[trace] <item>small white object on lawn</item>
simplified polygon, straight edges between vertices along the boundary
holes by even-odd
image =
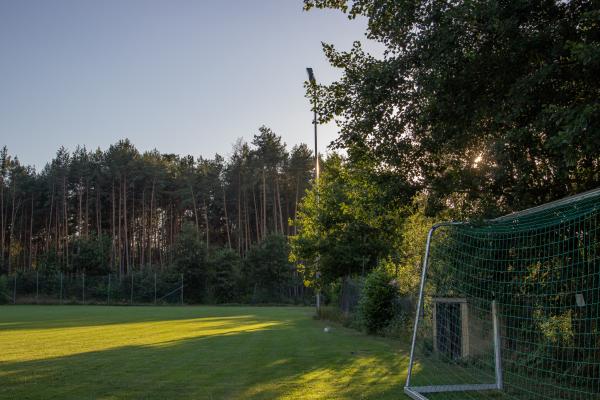
[[[325,327],[324,330],[325,334],[326,333],[330,332],[330,327]]]

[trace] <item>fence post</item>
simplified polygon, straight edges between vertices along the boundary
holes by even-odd
[[[156,306],[157,300],[157,276],[155,271],[154,276],[154,303]]]
[[[107,295],[107,305],[110,305],[110,295],[111,279],[111,275],[109,272],[108,276],[108,280]]]
[[[183,292],[184,288],[183,277],[183,272],[181,275],[181,305],[183,305]]]
[[[16,304],[16,293],[17,279],[17,275],[15,272],[14,278],[13,295],[13,304]]]
[[[60,272],[60,304],[64,303],[63,302],[63,274],[64,273]]]
[[[39,271],[36,271],[36,304],[38,303],[39,293]]]
[[[83,272],[82,277],[82,301],[84,305],[85,303],[85,272]]]
[[[134,280],[133,271],[130,271],[131,277],[131,284],[130,299],[130,303],[132,306],[133,302],[133,288]]]

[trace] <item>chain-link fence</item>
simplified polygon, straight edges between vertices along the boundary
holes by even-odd
[[[341,311],[347,315],[355,312],[359,302],[361,293],[363,281],[359,278],[346,277],[342,280],[339,297],[338,301]]]
[[[174,273],[150,272],[136,272],[125,275],[112,274],[97,276],[92,276],[84,274],[44,273],[33,271],[0,277],[0,296],[3,303],[22,304],[147,304],[184,304],[185,283],[183,274]]]

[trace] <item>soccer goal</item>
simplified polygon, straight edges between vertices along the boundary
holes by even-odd
[[[600,189],[598,189],[492,220],[480,222],[449,222],[434,225],[428,233],[414,325],[405,393],[415,400],[491,398],[532,400],[545,399],[600,399]]]

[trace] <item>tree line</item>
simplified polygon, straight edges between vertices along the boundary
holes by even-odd
[[[5,146],[0,153],[0,272],[10,274],[31,269],[93,274],[112,272],[121,275],[148,269],[167,270],[176,266],[192,250],[204,257],[226,248],[241,259],[255,256],[262,243],[272,236],[282,236],[285,252],[287,244],[284,238],[295,232],[290,222],[295,219],[298,205],[313,176],[314,155],[304,143],[289,149],[280,137],[263,125],[250,143],[239,140],[233,147],[231,155],[227,160],[219,155],[209,158],[163,154],[156,150],[141,152],[126,138],[104,150],[91,151],[79,146],[72,153],[61,147],[53,159],[39,172],[10,155]],[[286,252],[285,267],[289,269]]]

